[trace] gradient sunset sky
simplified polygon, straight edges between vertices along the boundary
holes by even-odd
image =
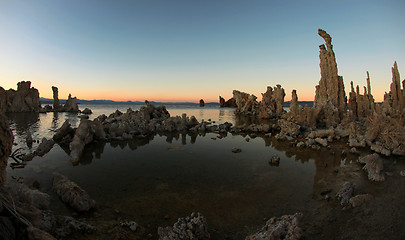
[[[266,91],[266,87],[281,84],[286,92],[286,100],[291,99],[291,89],[297,89],[299,100],[313,100],[316,86],[320,80],[319,61],[319,46],[324,40],[316,34],[318,27],[326,30],[332,37],[340,75],[344,78],[346,92],[350,91],[350,81],[361,86],[366,84],[366,70],[370,72],[373,95],[377,101],[381,101],[391,82],[391,68],[395,60],[405,75],[405,0],[368,1],[364,0],[316,1],[242,1],[152,0],[106,1],[96,0],[42,1],[0,0],[0,86],[6,89],[15,88],[18,81],[25,80],[31,81],[33,87],[39,89],[41,97],[52,98],[51,86],[59,86],[59,98],[66,99],[69,92],[81,99],[93,99],[171,101],[197,101],[202,98],[207,102],[218,101],[219,95],[229,99],[233,89],[255,94],[261,100],[261,93]]]

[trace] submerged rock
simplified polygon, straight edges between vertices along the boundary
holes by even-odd
[[[296,213],[293,215],[285,215],[279,218],[273,217],[269,220],[268,220],[263,228],[254,234],[246,237],[245,240],[283,240],[281,239],[297,240],[301,238],[302,232],[301,228],[299,226],[299,221],[302,217],[302,213]]]
[[[92,110],[88,108],[86,108],[82,111],[81,112],[81,113],[86,114],[92,114]]]
[[[47,232],[44,231],[38,228],[31,226],[27,228],[27,232],[28,238],[30,240],[56,240],[56,238],[55,238]]]
[[[354,190],[353,184],[349,182],[345,182],[342,186],[341,188],[336,195],[336,196],[340,201],[341,205],[344,206],[348,205],[349,203],[350,198],[352,198]]]
[[[58,173],[53,173],[53,189],[62,201],[67,204],[71,207],[80,212],[88,211],[96,206],[96,202],[88,195],[88,193],[81,188],[75,183],[71,181],[66,177]]]
[[[273,166],[279,166],[280,161],[280,157],[277,155],[273,155],[269,160],[269,164]]]
[[[356,195],[356,196],[349,199],[349,203],[350,203],[352,207],[357,207],[373,199],[373,196],[369,194],[362,194],[360,195]]]
[[[383,171],[384,170],[383,163],[383,159],[376,153],[374,153],[361,158],[359,160],[360,163],[365,164],[363,168],[363,170],[367,171],[369,180],[376,181],[385,181],[385,175]]]
[[[50,233],[55,236],[59,239],[72,239],[72,235],[81,235],[94,232],[97,229],[91,225],[85,222],[79,221],[71,217],[67,216],[54,215],[51,211],[43,211],[42,216],[40,224],[40,228]]]
[[[233,148],[232,151],[234,153],[240,153],[242,150],[243,149],[237,148]]]
[[[133,231],[135,232],[137,229],[138,225],[137,223],[133,221],[128,221],[130,222],[121,222],[120,225],[124,227],[128,227]]]
[[[39,156],[43,156],[51,150],[55,142],[51,139],[49,139],[49,140],[44,137],[41,142],[37,148],[34,152],[34,155]]]
[[[159,227],[158,230],[159,240],[176,240],[180,239],[185,240],[206,240],[210,239],[210,234],[208,233],[208,229],[206,219],[199,213],[192,213],[191,216],[184,218],[179,218],[177,222],[171,227]]]
[[[70,143],[73,139],[75,131],[71,126],[71,125],[67,119],[63,124],[56,132],[53,137],[53,140],[63,146],[69,146]]]

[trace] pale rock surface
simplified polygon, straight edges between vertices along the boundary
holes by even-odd
[[[207,222],[205,218],[199,213],[192,213],[191,216],[184,218],[179,218],[177,222],[171,227],[159,227],[158,230],[159,240],[176,240],[180,239],[185,240],[206,240],[210,239],[210,235],[208,232]]]
[[[302,217],[302,213],[296,213],[293,215],[285,215],[279,218],[274,217],[267,221],[264,227],[260,230],[254,234],[246,237],[245,240],[280,240],[284,239],[295,240],[301,239],[302,234],[302,230],[299,226],[299,222]]]
[[[383,171],[384,170],[383,163],[383,159],[376,153],[374,153],[361,158],[359,160],[360,163],[365,164],[363,168],[364,170],[368,172],[368,176],[369,180],[376,181],[385,181],[385,175]]]

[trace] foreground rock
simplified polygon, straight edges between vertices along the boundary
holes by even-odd
[[[88,195],[88,193],[81,188],[75,183],[71,181],[66,177],[58,173],[53,173],[53,189],[62,201],[67,204],[74,209],[80,212],[88,211],[96,206],[96,202]]]
[[[184,218],[179,218],[177,222],[171,227],[164,227],[166,228],[159,227],[158,230],[159,240],[176,240],[180,239],[185,240],[206,240],[210,239],[210,234],[208,233],[206,219],[199,213],[192,213],[191,216]]]
[[[302,217],[302,213],[296,213],[293,215],[285,215],[279,218],[274,217],[267,221],[264,227],[256,233],[245,238],[245,240],[280,240],[282,239],[297,240],[301,238],[302,232],[301,228],[299,226],[299,221]]]
[[[85,222],[79,221],[71,217],[67,216],[55,215],[50,211],[43,211],[42,216],[40,223],[40,227],[47,232],[51,233],[54,236],[58,237],[58,239],[72,239],[71,236],[74,235],[81,235],[94,232],[97,229],[91,225]],[[43,238],[38,238],[41,239]]]
[[[8,121],[6,117],[1,113],[0,114],[0,187],[6,180],[6,170],[8,159],[9,155],[10,156],[14,139],[13,135],[9,127]]]
[[[369,180],[376,181],[385,181],[385,175],[383,171],[384,170],[383,163],[383,159],[376,153],[374,153],[361,158],[359,160],[360,163],[365,164],[363,168],[363,170],[367,171]]]

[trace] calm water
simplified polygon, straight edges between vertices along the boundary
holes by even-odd
[[[112,220],[118,219],[136,221],[141,229],[134,234],[142,239],[149,233],[156,239],[157,227],[171,225],[180,217],[188,216],[193,211],[202,213],[207,219],[213,239],[244,239],[245,236],[264,224],[264,219],[300,211],[308,215],[309,210],[320,206],[319,199],[315,196],[324,190],[329,178],[337,168],[343,165],[354,166],[350,161],[342,162],[342,156],[328,149],[317,151],[297,150],[288,143],[279,142],[269,135],[254,137],[228,134],[225,138],[218,138],[216,134],[209,133],[204,136],[180,134],[169,136],[156,136],[145,139],[135,139],[131,141],[91,144],[86,147],[84,156],[79,164],[74,167],[69,161],[69,155],[57,143],[45,157],[36,157],[22,169],[7,168],[9,182],[21,177],[28,186],[37,180],[40,184],[40,189],[52,195],[52,208],[59,213],[70,214],[71,210],[64,206],[51,191],[51,176],[53,172],[59,172],[67,176],[88,192],[98,202],[97,217],[85,215],[86,220],[96,225],[101,229],[108,227]],[[31,150],[25,144],[26,133],[29,128],[35,140],[52,137],[55,131],[67,118],[75,127],[80,122],[76,115],[67,113],[49,113],[45,114],[8,114],[17,145],[13,149],[21,147],[24,152],[29,152],[36,148],[36,143]],[[184,113],[196,116],[198,120],[207,119],[221,123],[227,121],[237,125],[242,122],[233,115],[233,109],[223,109],[212,107],[169,106],[168,110],[172,116]],[[80,105],[81,109],[89,106],[94,112],[91,119],[101,114],[108,114],[118,109],[124,112],[129,106],[96,105],[92,106]],[[268,165],[268,161],[275,153],[282,158],[278,167]],[[242,153],[232,153],[231,148],[242,148]],[[140,105],[133,105],[133,110],[139,109]]]

